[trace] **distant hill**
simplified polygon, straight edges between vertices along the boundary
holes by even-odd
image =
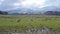
[[[39,14],[49,11],[60,11],[60,7],[52,6],[46,6],[48,7],[38,8],[34,8],[30,9],[26,8],[20,8],[9,10],[7,11],[9,15],[10,14]]]
[[[5,11],[0,11],[0,14],[5,15],[7,15],[9,13]]]
[[[16,9],[7,11],[9,14],[18,14],[16,13],[23,14],[33,14],[31,13],[36,14],[37,14],[41,11],[40,10],[36,10],[30,9]]]
[[[48,11],[43,14],[47,15],[59,15],[60,17],[60,11]]]
[[[60,11],[60,7],[52,6],[48,6],[41,9],[44,9],[41,11]]]

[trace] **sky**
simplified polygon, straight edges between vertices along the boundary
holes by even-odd
[[[43,8],[49,6],[54,6],[59,7],[60,5],[60,0],[0,0],[0,10],[11,10],[19,8],[34,8],[32,9],[37,8]]]

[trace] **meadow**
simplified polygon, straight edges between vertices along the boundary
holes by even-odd
[[[60,33],[60,16],[55,16],[49,15],[51,16],[43,15],[0,15],[0,32],[8,31],[17,32],[26,32],[28,30],[34,31],[35,30],[41,29],[46,27],[47,28],[54,31],[59,31]]]

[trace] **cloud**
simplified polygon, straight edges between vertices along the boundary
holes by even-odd
[[[0,0],[0,5],[1,5],[4,0]]]
[[[48,5],[49,4],[52,6],[60,6],[60,0],[47,0],[46,4]]]
[[[18,0],[17,1],[15,0],[4,0],[4,2],[2,2],[1,6],[0,4],[0,10],[5,10],[15,8],[9,4],[12,4],[18,2]]]
[[[5,10],[12,9],[16,8],[14,9],[19,8],[42,8],[48,6],[55,6],[59,7],[60,5],[60,0],[0,0],[0,10]]]
[[[6,0],[0,5],[0,9],[3,10],[11,9],[16,7],[20,7],[24,8],[22,7],[26,8],[27,7],[28,8],[40,6],[41,8],[43,4],[44,5],[45,0]]]
[[[46,0],[24,0],[26,1],[14,3],[13,6],[20,6],[24,7],[29,6],[34,6],[32,5],[36,6],[40,6],[40,7],[44,5]]]

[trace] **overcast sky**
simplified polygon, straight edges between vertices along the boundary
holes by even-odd
[[[60,0],[0,0],[0,10],[8,10],[20,8],[41,8],[49,6],[55,6],[59,7],[60,5]]]

